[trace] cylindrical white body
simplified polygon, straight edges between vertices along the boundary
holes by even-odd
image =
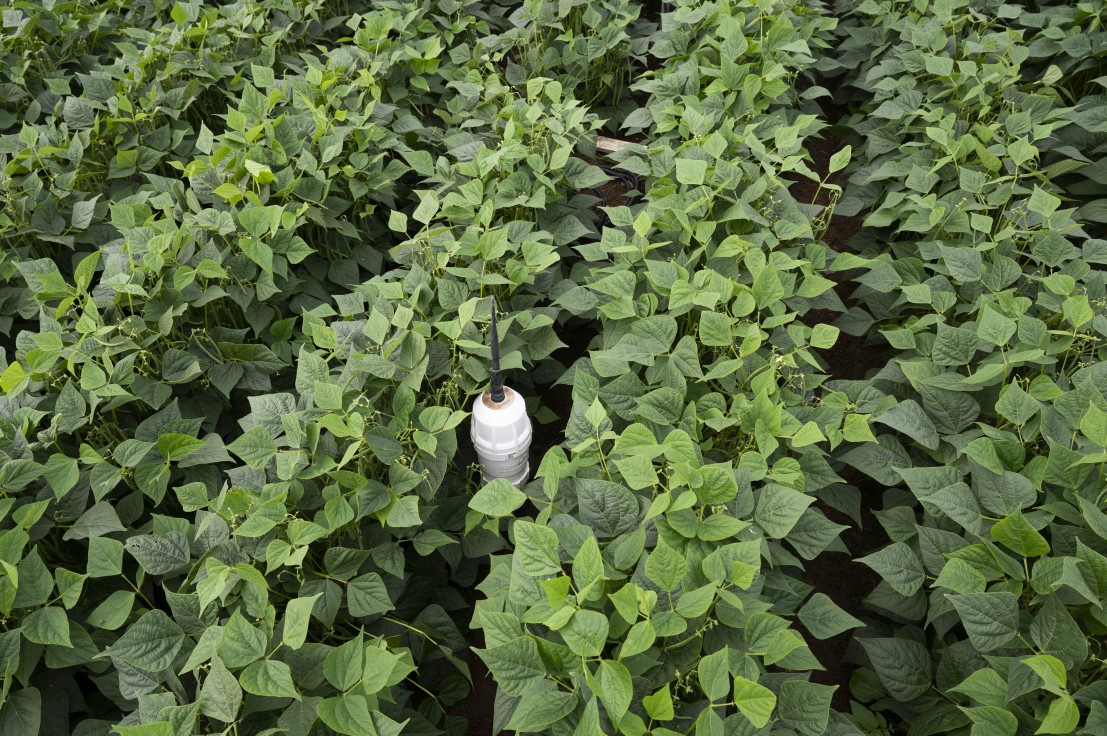
[[[471,425],[471,438],[483,471],[484,483],[497,478],[505,478],[519,489],[530,479],[529,448],[532,436],[532,429],[523,397],[508,387],[504,387],[505,400],[497,404],[492,402],[490,393],[486,392],[478,397],[474,403]]]

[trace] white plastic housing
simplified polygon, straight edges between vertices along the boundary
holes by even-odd
[[[490,393],[486,391],[474,401],[471,425],[471,437],[481,465],[485,484],[496,478],[505,478],[519,489],[530,479],[529,448],[532,437],[532,426],[526,411],[524,399],[520,394],[504,386],[505,400],[497,404],[492,401]]]

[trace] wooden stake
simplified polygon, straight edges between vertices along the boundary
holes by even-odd
[[[632,144],[632,142],[628,141],[611,138],[603,136],[597,136],[596,143],[596,150],[608,153],[616,152]]]

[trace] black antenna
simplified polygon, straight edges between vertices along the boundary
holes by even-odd
[[[494,295],[491,299],[491,383],[490,396],[493,403],[502,403],[505,399],[499,355],[499,342],[496,321],[496,303]]]

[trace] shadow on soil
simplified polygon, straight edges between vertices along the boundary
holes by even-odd
[[[821,500],[815,504],[830,520],[848,527],[840,536],[850,552],[825,552],[806,564],[803,581],[829,597],[847,613],[864,621],[867,613],[863,603],[879,582],[879,576],[869,568],[854,561],[887,544],[889,539],[872,511],[880,508],[884,486],[850,466],[836,470],[846,482],[861,491],[861,524]],[[837,687],[833,700],[835,710],[849,712],[851,676],[863,658],[852,650],[857,630],[851,630],[826,640],[819,640],[812,636],[805,637],[813,653],[827,669],[813,673],[811,681]],[[833,348],[818,352],[826,364],[829,380],[861,380],[872,370],[883,365],[882,351],[867,343],[867,335],[855,336],[842,332]],[[853,251],[849,240],[861,230],[862,217],[832,216],[822,240],[837,253]],[[820,138],[808,140],[807,150],[812,159],[810,166],[823,180],[827,180],[830,157],[844,146],[828,129]],[[789,188],[793,196],[802,203],[826,207],[831,204],[829,192],[811,180],[797,178]],[[823,275],[835,282],[834,291],[848,308],[853,306],[851,281],[844,272],[831,272]],[[832,310],[811,310],[802,317],[806,324],[832,323],[840,315]],[[843,109],[828,104],[824,110],[826,118],[832,121],[842,118]],[[832,184],[839,177],[836,173],[828,178]]]

